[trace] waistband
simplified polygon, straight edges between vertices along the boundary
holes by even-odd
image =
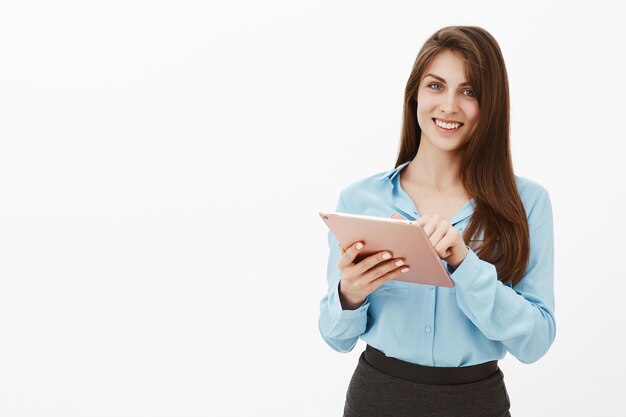
[[[453,385],[470,383],[484,380],[492,376],[499,371],[497,360],[492,361],[481,364],[464,367],[432,367],[415,364],[387,356],[382,352],[368,344],[363,354],[366,362],[379,371],[398,378],[418,383],[436,385]]]

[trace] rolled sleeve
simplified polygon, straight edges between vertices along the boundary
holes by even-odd
[[[369,305],[369,297],[367,297],[363,304],[354,310],[343,310],[339,295],[339,285],[341,278],[341,273],[337,265],[341,254],[338,242],[334,235],[329,230],[328,234],[329,254],[327,268],[328,289],[326,295],[320,300],[320,313],[318,323],[320,334],[327,344],[337,351],[348,352],[352,350],[356,344],[360,335],[365,331],[367,323],[367,313]],[[345,208],[340,194],[336,212],[345,212]]]
[[[497,271],[495,266],[480,259],[476,253],[470,249],[466,257],[450,275],[456,287],[457,304],[464,313],[488,339],[500,341],[506,346],[507,350],[523,363],[530,363],[536,361],[544,355],[554,341],[556,330],[554,314],[554,246],[552,208],[548,193],[545,189],[528,214],[530,241],[530,259],[521,281],[514,287],[508,286],[499,281]]]

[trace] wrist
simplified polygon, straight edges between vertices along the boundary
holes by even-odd
[[[361,300],[355,300],[343,293],[341,289],[341,284],[340,282],[338,290],[340,303],[343,310],[354,310],[358,308],[364,303],[365,299]]]
[[[449,266],[455,269],[461,264],[468,254],[469,252],[469,248],[466,244],[461,251],[462,251],[462,253],[457,259],[451,260],[447,262]]]

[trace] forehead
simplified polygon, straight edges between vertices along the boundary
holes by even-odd
[[[447,50],[438,54],[430,63],[426,68],[424,72],[423,79],[426,78],[431,79],[431,77],[426,77],[427,74],[433,74],[445,79],[446,83],[453,84],[458,84],[466,82],[465,71],[465,59],[461,53]]]

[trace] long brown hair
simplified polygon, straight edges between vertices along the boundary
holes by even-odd
[[[406,86],[400,147],[396,163],[396,167],[416,157],[420,142],[421,130],[417,122],[417,92],[426,68],[439,53],[448,50],[461,53],[465,59],[465,75],[473,89],[479,105],[479,117],[476,127],[468,141],[463,145],[460,178],[468,194],[475,199],[476,205],[469,225],[463,233],[464,240],[483,260],[496,266],[499,281],[515,285],[521,280],[529,260],[530,242],[526,213],[516,186],[510,150],[510,119],[508,77],[503,57],[499,46],[491,34],[481,27],[471,26],[448,26],[437,31],[425,42],[416,59]],[[477,238],[481,230],[483,239]],[[468,242],[480,242],[474,245]]]

